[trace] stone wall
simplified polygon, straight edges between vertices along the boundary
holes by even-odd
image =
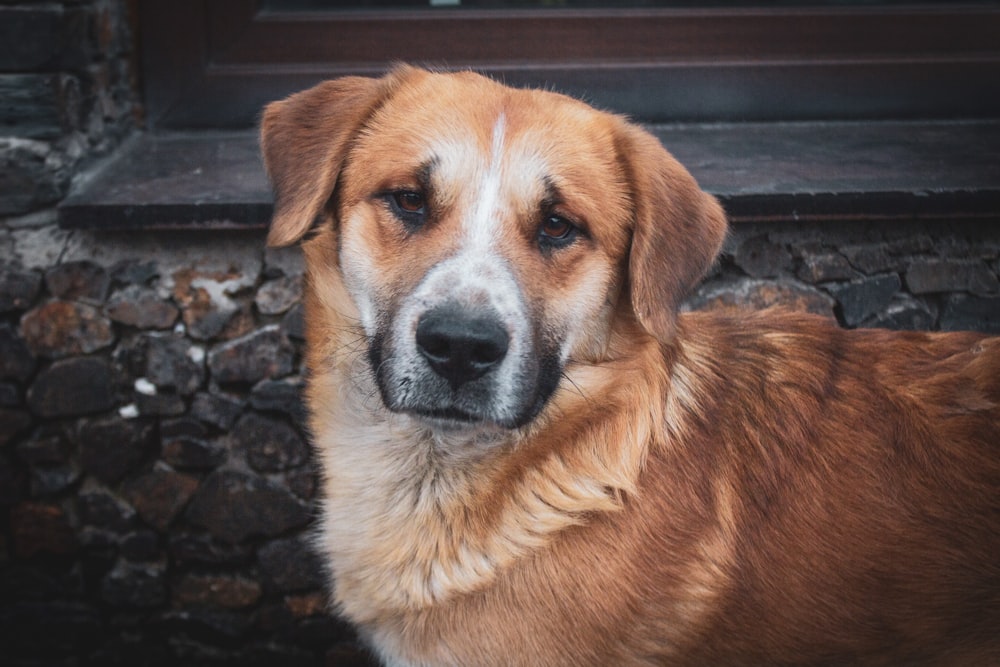
[[[301,416],[301,258],[297,250],[265,251],[261,232],[100,234],[62,231],[50,224],[25,225],[19,218],[17,224],[0,223],[0,554],[0,641],[7,664],[107,665],[112,664],[359,664],[350,630],[326,613],[321,569],[306,545],[316,506],[316,473]],[[842,325],[929,329],[971,328],[1000,333],[1000,225],[996,223],[916,223],[739,225],[733,232],[721,263],[686,305],[690,308],[781,303],[835,317]]]
[[[134,82],[132,34],[126,3],[121,0],[81,0],[69,2],[14,2],[4,0],[0,2],[0,110],[0,216],[28,216],[28,222],[39,216],[52,216],[50,207],[66,195],[72,178],[83,163],[112,149],[135,124],[138,108]]]

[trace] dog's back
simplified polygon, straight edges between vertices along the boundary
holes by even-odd
[[[817,319],[774,311],[725,317],[695,313],[684,318],[689,343],[681,345],[676,367],[698,373],[685,410],[692,428],[684,453],[704,472],[703,479],[714,491],[707,512],[729,523],[730,552],[715,564],[728,570],[718,615],[704,627],[695,663],[772,663],[780,655],[788,662],[850,664],[885,653],[885,664],[1000,664],[1000,339],[969,333],[937,334],[839,330]],[[676,478],[677,452],[653,459],[650,475]],[[955,645],[964,647],[962,655],[948,652]],[[666,489],[677,480],[661,480]]]

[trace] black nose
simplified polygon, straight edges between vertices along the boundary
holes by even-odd
[[[418,350],[437,374],[449,382],[453,389],[481,377],[503,360],[508,350],[509,335],[497,318],[491,314],[450,307],[443,307],[425,313],[418,322],[415,339]]]

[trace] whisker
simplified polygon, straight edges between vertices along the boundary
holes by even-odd
[[[597,404],[593,397],[583,390],[583,388],[578,384],[564,371],[561,372],[561,377],[567,381],[573,388],[580,397],[587,401],[589,405],[594,406]]]

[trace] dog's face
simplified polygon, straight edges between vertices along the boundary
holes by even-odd
[[[340,196],[341,264],[345,282],[357,306],[370,343],[369,354],[384,402],[388,408],[438,420],[520,426],[535,416],[557,385],[566,359],[587,354],[586,347],[600,344],[619,290],[620,265],[628,243],[629,211],[625,183],[617,178],[613,147],[602,117],[564,101],[557,121],[537,122],[549,115],[535,96],[512,93],[497,95],[495,85],[484,80],[428,78],[397,93],[373,116],[350,153],[342,174]]]
[[[271,242],[290,243],[313,229],[313,244],[324,250],[309,263],[335,266],[367,341],[367,358],[387,409],[411,414],[441,429],[488,425],[517,429],[536,417],[559,384],[567,363],[600,362],[615,331],[626,321],[662,340],[670,339],[677,302],[711,262],[725,232],[722,212],[651,136],[618,118],[554,93],[510,89],[471,73],[443,75],[403,68],[382,79],[345,79],[325,84],[267,107],[262,130],[265,160],[277,194]],[[310,290],[334,289],[314,273]]]

